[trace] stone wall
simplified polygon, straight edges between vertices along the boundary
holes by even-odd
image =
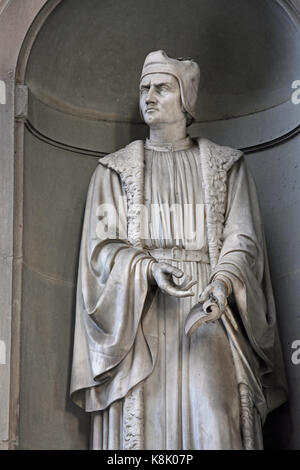
[[[271,447],[300,448],[299,434],[300,418],[300,367],[291,362],[292,342],[300,338],[299,301],[299,245],[297,212],[299,208],[299,135],[267,149],[262,146],[293,131],[300,122],[300,106],[291,103],[292,83],[300,78],[300,46],[296,12],[291,9],[291,2],[259,0],[228,0],[226,10],[221,6],[222,0],[201,1],[169,0],[157,11],[157,0],[69,0],[44,2],[36,0],[0,2],[0,36],[9,45],[10,51],[0,50],[0,145],[2,163],[0,177],[1,219],[6,221],[0,236],[2,276],[0,286],[1,317],[0,328],[0,369],[4,378],[0,393],[0,438],[3,447],[79,449],[88,447],[89,417],[74,406],[68,397],[74,319],[76,274],[81,227],[88,182],[100,156],[145,135],[147,130],[140,120],[137,103],[138,78],[144,57],[149,51],[162,48],[174,56],[192,56],[200,63],[202,74],[197,123],[191,129],[191,135],[203,135],[220,143],[253,150],[246,157],[258,187],[264,220],[283,349],[291,393],[291,403],[268,420],[266,427],[266,446]],[[24,85],[28,91],[28,112],[24,100],[15,97],[15,83]],[[12,42],[10,30],[17,31]],[[11,22],[12,28],[1,27]],[[18,117],[14,127],[14,114]]]

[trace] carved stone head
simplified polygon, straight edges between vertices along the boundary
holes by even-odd
[[[195,108],[200,78],[200,70],[198,64],[192,60],[188,59],[170,59],[164,51],[157,51],[151,53],[146,57],[141,75],[140,88],[140,107],[142,115],[146,123],[151,126],[161,123],[175,122],[185,117],[188,126],[193,122],[195,115]]]

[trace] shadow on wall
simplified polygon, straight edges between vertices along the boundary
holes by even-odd
[[[263,430],[264,440],[264,450],[288,450],[290,443],[293,431],[293,426],[291,416],[291,409],[289,403],[286,403],[279,408],[273,412],[268,416]]]

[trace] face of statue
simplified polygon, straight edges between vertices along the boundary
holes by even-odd
[[[144,76],[140,84],[140,107],[145,123],[151,127],[156,127],[162,124],[169,124],[185,120],[185,115],[182,108],[179,83],[175,77],[169,74],[159,73],[154,73]]]

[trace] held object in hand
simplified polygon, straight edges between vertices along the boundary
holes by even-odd
[[[220,318],[220,309],[216,299],[212,294],[209,299],[205,302],[203,304],[199,302],[192,308],[187,317],[185,323],[185,332],[188,337],[201,325],[208,322],[213,322]]]

